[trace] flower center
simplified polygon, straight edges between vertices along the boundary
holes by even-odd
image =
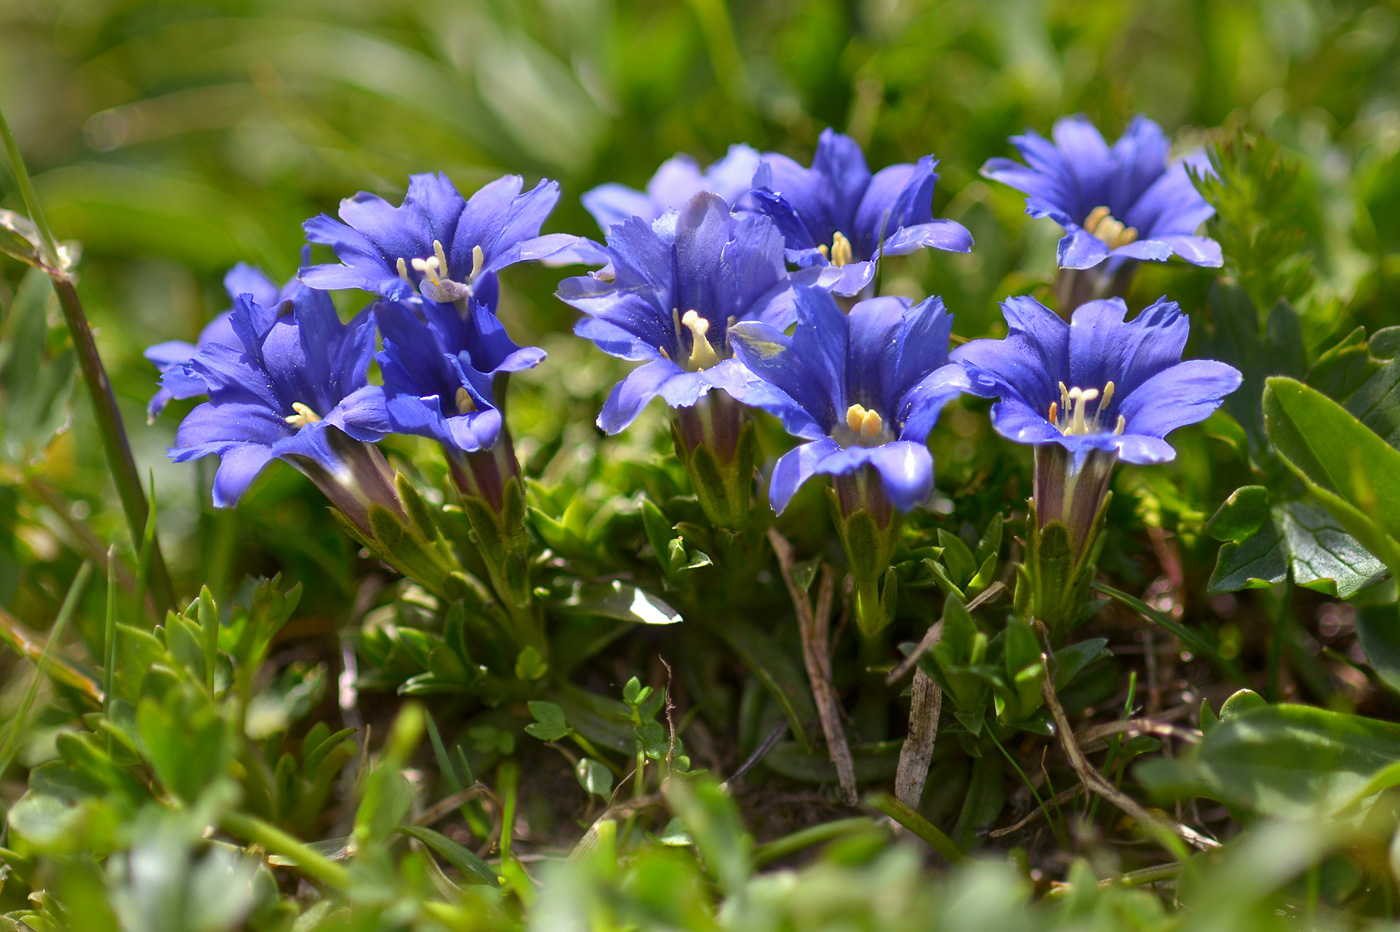
[[[679,343],[684,347],[683,330],[689,330],[691,339],[691,346],[689,354],[682,364],[687,371],[699,371],[717,364],[720,360],[708,338],[710,322],[692,309],[680,316],[679,309],[672,309]],[[667,355],[663,348],[662,355]]]
[[[301,402],[295,402],[290,406],[295,413],[284,418],[285,422],[294,428],[299,429],[308,424],[320,421],[321,417],[309,406]]]
[[[423,297],[441,303],[452,303],[470,295],[472,291],[471,283],[478,277],[485,263],[484,252],[479,244],[474,246],[472,251],[473,265],[465,283],[450,279],[448,260],[444,248],[439,240],[433,240],[434,255],[406,260],[401,257],[397,259],[397,272],[402,279],[412,285],[413,281],[409,273],[410,268],[421,276],[418,288]]]
[[[1048,420],[1065,436],[1087,435],[1101,432],[1100,419],[1112,400],[1116,388],[1112,381],[1107,381],[1102,391],[1096,388],[1083,389],[1078,387],[1068,388],[1062,380],[1059,384],[1061,401],[1049,404]],[[1120,414],[1112,433],[1122,434],[1126,425],[1125,417]],[[1092,417],[1088,416],[1087,407],[1097,401]]]
[[[851,404],[846,412],[845,425],[848,436],[835,438],[845,446],[857,445],[862,446],[876,446],[894,440],[893,435],[886,427],[882,417],[876,410],[866,408],[860,404]]]
[[[835,267],[842,267],[854,261],[853,247],[849,239],[842,232],[838,231],[834,234],[832,243],[829,248],[824,244],[817,246],[819,252]]]
[[[1091,211],[1083,224],[1083,228],[1106,244],[1111,250],[1137,241],[1139,233],[1135,227],[1127,227],[1120,221],[1114,218],[1107,206],[1098,206]]]
[[[460,415],[464,415],[472,413],[477,410],[474,400],[465,387],[458,387],[455,394],[455,403],[457,410]]]

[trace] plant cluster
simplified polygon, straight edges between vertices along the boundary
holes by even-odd
[[[43,284],[51,283],[75,348],[44,371],[85,376],[138,555],[133,572],[109,555],[103,618],[81,617],[93,566],[78,570],[46,639],[0,613],[0,636],[37,666],[0,741],[0,777],[19,761],[28,777],[0,835],[0,927],[19,929],[828,929],[1261,927],[1393,915],[1400,736],[1394,725],[1348,712],[1280,702],[1279,633],[1265,684],[1242,671],[1238,628],[1183,623],[1186,604],[1266,586],[1281,620],[1304,588],[1391,604],[1400,563],[1400,463],[1395,334],[1357,330],[1309,359],[1296,306],[1311,288],[1300,238],[1266,220],[1298,180],[1268,140],[1237,137],[1177,158],[1159,125],[1138,116],[1111,146],[1084,116],[1070,116],[982,166],[982,175],[1026,194],[1025,213],[1061,226],[1054,282],[1001,302],[1004,333],[958,335],[958,307],[888,291],[889,268],[917,251],[974,252],[969,229],[933,214],[936,158],[872,170],[854,139],[825,130],[809,164],[737,144],[710,167],[676,155],[640,191],[608,183],[582,196],[602,238],[543,231],[561,191],[508,174],[465,198],[444,174],[414,174],[399,205],[362,191],[307,223],[299,272],[283,285],[245,264],[225,277],[230,306],[192,342],[149,347],[161,381],[148,413],[183,412],[170,458],[179,464],[217,456],[212,505],[234,509],[276,461],[304,475],[355,552],[326,557],[326,576],[348,580],[354,603],[333,626],[297,614],[305,588],[272,576],[180,601],[160,544],[153,489],[143,490],[76,288],[77,248],[54,241],[16,156],[27,215],[0,213],[0,250],[32,266],[27,326],[44,335]],[[509,280],[553,277],[583,340],[522,347],[509,334]],[[1393,689],[1400,678],[1394,610],[1352,615],[1361,649],[1349,666]],[[1169,294],[1133,312],[1126,300],[1145,264],[1173,260],[1161,278],[1209,299],[1190,316]],[[572,395],[565,387],[594,350],[638,366]],[[1187,585],[1204,535],[1222,543],[1205,593]],[[1127,544],[1145,532],[1165,573],[1145,581]],[[86,657],[61,647],[71,621]],[[953,865],[930,881],[926,861]]]

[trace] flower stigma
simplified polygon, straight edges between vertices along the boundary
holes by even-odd
[[[688,357],[685,362],[685,370],[690,371],[698,371],[716,365],[720,360],[708,338],[710,322],[692,309],[679,316],[679,309],[673,309],[673,317],[676,321],[678,338],[682,328],[690,330],[692,346]]]
[[[298,429],[308,424],[320,421],[321,417],[309,406],[301,402],[295,402],[290,406],[295,413],[284,418],[287,424]]]
[[[828,259],[831,265],[835,267],[842,267],[854,261],[854,252],[850,241],[842,232],[838,231],[833,235],[832,245],[828,247],[824,244],[817,247],[822,256]]]
[[[1126,226],[1120,221],[1113,217],[1108,206],[1098,206],[1090,212],[1083,225],[1084,229],[1113,249],[1128,245],[1136,241],[1139,235],[1136,228]]]
[[[1113,381],[1108,381],[1101,392],[1096,388],[1083,389],[1078,387],[1068,388],[1062,380],[1059,387],[1061,397],[1059,402],[1051,402],[1048,413],[1048,419],[1064,436],[1079,436],[1102,432],[1100,418],[1109,405],[1114,395],[1115,387]],[[1116,435],[1124,432],[1127,420],[1120,413],[1112,433]],[[1092,417],[1087,416],[1087,406],[1095,401],[1099,402]]]

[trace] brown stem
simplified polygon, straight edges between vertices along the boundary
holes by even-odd
[[[1173,833],[1197,848],[1207,850],[1221,847],[1218,842],[1183,824],[1163,820],[1107,781],[1086,758],[1076,739],[1072,728],[1055,692],[1050,657],[1042,653],[1042,662],[1047,672],[1042,688],[1043,698],[1052,717],[1059,742],[1072,768],[1084,785],[1113,804],[1134,820],[1149,834]]]
[[[943,696],[941,687],[920,668],[916,670],[911,687],[911,705],[909,721],[909,732],[902,746],[895,779],[895,794],[897,799],[914,809],[918,808],[928,773],[937,737]]]
[[[792,545],[775,529],[769,528],[768,537],[779,562],[780,570],[797,614],[804,661],[828,747],[830,759],[836,768],[843,798],[848,805],[856,805],[858,801],[854,764],[846,737],[841,727],[839,702],[832,680],[830,644],[830,616],[836,576],[829,566],[823,565],[815,610],[804,591],[797,585],[792,576]]]

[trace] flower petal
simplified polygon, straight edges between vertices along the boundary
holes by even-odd
[[[617,434],[632,423],[646,404],[660,395],[662,388],[668,380],[682,374],[682,370],[673,362],[661,358],[635,369],[613,388],[597,420],[597,426],[609,435]]]
[[[1189,360],[1161,371],[1144,381],[1122,401],[1118,411],[1126,421],[1126,432],[1153,437],[1164,437],[1174,429],[1204,420],[1219,407],[1225,396],[1239,388],[1242,378],[1240,372],[1228,364],[1212,360]]]
[[[777,514],[782,514],[798,489],[816,473],[818,464],[827,457],[841,449],[837,443],[829,438],[822,438],[799,446],[780,457],[774,467],[769,488],[769,504]]]

